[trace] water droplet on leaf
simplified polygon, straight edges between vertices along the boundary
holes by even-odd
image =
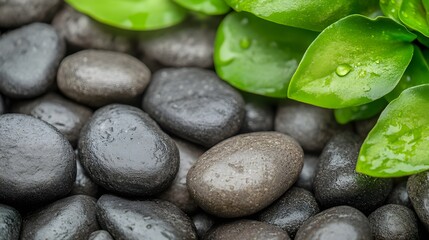
[[[242,38],[240,41],[240,47],[244,49],[248,49],[250,47],[251,43],[251,41],[247,38]]]
[[[350,65],[346,64],[341,64],[337,66],[336,70],[336,74],[341,77],[346,76],[352,69],[352,67]]]

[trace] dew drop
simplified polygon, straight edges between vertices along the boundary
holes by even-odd
[[[248,38],[244,37],[246,38],[242,38],[240,41],[240,47],[244,49],[248,49],[250,47],[251,43],[251,42]]]
[[[371,89],[372,88],[368,86],[364,86],[363,91],[365,92],[369,92]]]
[[[350,65],[346,64],[341,64],[337,66],[336,70],[336,74],[341,77],[346,76],[352,69],[352,67]]]

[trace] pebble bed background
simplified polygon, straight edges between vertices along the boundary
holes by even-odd
[[[377,119],[342,125],[336,124],[332,111],[292,101],[279,101],[240,92],[218,78],[213,69],[213,43],[219,19],[193,19],[169,29],[156,31],[137,38],[127,33],[101,24],[55,0],[21,1],[25,6],[0,2],[0,240],[29,239],[259,239],[429,239],[429,172],[398,179],[379,179],[359,174],[354,171],[360,144]]]

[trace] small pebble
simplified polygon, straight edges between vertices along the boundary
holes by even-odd
[[[316,156],[309,154],[305,154],[304,157],[304,164],[302,170],[296,183],[295,182],[295,186],[303,188],[308,190],[309,191],[313,192],[313,184],[319,162],[319,158]]]
[[[132,48],[132,44],[128,37],[123,35],[121,31],[100,23],[85,15],[75,10],[71,6],[66,6],[54,17],[52,24],[53,26],[71,47],[81,49],[99,49],[123,52],[131,52]]]
[[[266,131],[270,131],[274,130],[274,111],[273,107],[269,104],[262,101],[255,97],[255,99],[250,98],[246,98],[245,110],[245,114],[242,126],[240,132],[244,133],[253,132]]]
[[[263,222],[277,226],[288,232],[289,236],[293,238],[298,230],[305,221],[316,214],[320,212],[317,202],[312,193],[304,189],[295,187],[290,189],[281,197],[275,202],[271,205],[259,213],[258,219]]]
[[[39,96],[45,92],[53,85],[59,64],[65,53],[65,45],[64,41],[55,30],[52,26],[42,23],[34,23],[9,32],[1,36],[0,41],[0,92],[7,96],[14,98],[29,98]],[[26,5],[25,9],[30,8]]]
[[[348,206],[338,206],[326,210],[318,214],[306,221],[302,227],[298,231],[294,240],[372,240],[373,238],[370,228],[370,224],[367,218],[363,213],[356,209]]]
[[[393,188],[388,197],[386,201],[386,203],[391,204],[397,204],[405,206],[411,209],[412,209],[412,205],[408,195],[407,189],[406,184],[407,186],[407,181],[403,181],[398,183],[393,187]]]
[[[356,208],[364,212],[370,213],[383,204],[392,188],[392,179],[377,178],[355,172],[355,169],[361,143],[360,137],[350,132],[343,132],[333,137],[328,143],[324,149],[320,157],[320,162],[314,180],[314,190],[315,196],[321,206],[325,208],[342,205],[348,205]]]
[[[12,106],[12,112],[18,113],[27,114],[42,120],[52,125],[66,137],[72,145],[76,145],[81,129],[91,116],[92,114],[92,110],[84,106],[77,104],[54,93],[49,93],[39,98],[28,101],[16,102]]]
[[[82,130],[79,142],[79,156],[82,164],[89,175],[96,183],[110,191],[135,196],[145,196],[157,194],[166,189],[173,182],[179,167],[179,152],[173,140],[159,128],[157,124],[143,111],[135,107],[118,104],[112,104],[99,109],[94,114],[92,118]]]
[[[429,174],[429,170],[409,177],[407,184],[407,191],[412,204],[415,211],[418,217],[425,227],[428,232],[429,230]]]
[[[15,209],[11,207],[6,205],[0,204],[0,240],[18,240],[20,235],[21,223],[22,221],[20,213]]]
[[[82,166],[79,160],[76,160],[76,164],[77,168],[76,173],[76,177],[72,190],[71,189],[70,195],[85,195],[93,197],[97,197],[99,192],[99,188],[97,184],[96,185],[88,175],[85,170]]]
[[[303,150],[294,139],[284,134],[273,132],[258,132],[234,136],[224,141],[205,152],[188,172],[187,182],[191,195],[201,208],[214,215],[229,218],[246,216],[257,212],[269,205],[282,195],[286,190],[290,188],[297,179],[303,164]]]
[[[46,240],[71,239],[87,239],[92,232],[97,230],[98,226],[96,216],[96,199],[88,196],[78,195],[69,197],[59,200],[44,207],[24,218],[24,220],[21,235],[21,239],[41,239]]]
[[[209,147],[237,133],[241,126],[244,115],[244,101],[240,94],[230,86],[218,78],[213,71],[195,68],[171,68],[161,70],[155,73],[146,93],[143,100],[143,109],[152,117],[164,128],[180,137],[204,146]]]
[[[147,240],[166,239],[198,239],[192,222],[187,215],[174,205],[166,201],[159,200],[149,201],[138,201],[128,200],[111,195],[104,195],[97,201],[97,217],[102,228],[109,231],[115,239],[129,239],[136,240],[143,239]]]
[[[288,101],[279,105],[277,111],[275,121],[275,130],[289,135],[296,139],[306,151],[320,152],[324,147],[330,138],[332,137],[339,127],[334,117],[332,110],[322,108],[294,101]]]
[[[381,207],[371,213],[368,217],[373,235],[375,240],[398,240],[419,239],[418,224],[417,219],[413,211],[406,207],[401,205],[392,204],[388,204]]]
[[[30,116],[21,114],[2,114],[0,118],[0,202],[10,203],[15,205],[36,203],[36,204],[51,200],[68,194],[72,188],[76,173],[76,165],[74,153],[72,147],[62,134],[53,127],[45,122]]]
[[[104,230],[99,230],[90,234],[88,240],[114,240],[110,233]]]
[[[362,139],[366,138],[368,134],[372,129],[375,125],[378,119],[378,116],[369,119],[357,121],[355,123],[355,127],[356,131],[358,134]]]
[[[269,240],[290,240],[288,233],[275,226],[265,223],[257,221],[251,220],[238,220],[236,221],[218,226],[208,232],[203,239],[206,240],[231,240],[252,239],[256,240],[260,239]]]
[[[136,98],[142,94],[150,80],[151,74],[149,69],[141,62],[137,59],[129,55],[122,53],[100,50],[83,50],[67,57],[61,62],[57,78],[58,86],[63,93],[70,98],[78,102],[95,107],[100,107],[112,103],[130,103],[136,100]]]
[[[215,223],[215,220],[213,216],[209,215],[206,213],[201,211],[197,213],[192,216],[192,220],[196,229],[197,234],[200,239],[204,238],[203,237]]]

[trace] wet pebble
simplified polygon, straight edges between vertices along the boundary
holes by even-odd
[[[245,114],[244,118],[240,132],[244,133],[251,132],[266,131],[270,131],[274,130],[274,111],[273,107],[269,104],[264,102],[257,99],[251,99],[247,98],[245,106]]]
[[[375,240],[400,240],[415,239],[419,239],[419,236],[417,219],[413,211],[406,207],[401,205],[392,204],[388,204],[381,207],[371,213],[368,217],[373,235]]]
[[[114,240],[110,233],[104,230],[99,230],[90,234],[88,240]]]
[[[192,223],[186,214],[174,205],[166,201],[159,200],[147,201],[128,200],[111,195],[104,195],[97,201],[97,217],[103,229],[108,230],[115,239],[127,239],[134,240],[145,239],[149,240],[154,239],[198,239]]]
[[[201,211],[197,213],[192,216],[192,220],[196,229],[197,234],[200,239],[204,238],[203,237],[215,223],[215,220],[213,216],[209,215],[206,213]]]
[[[259,132],[239,135],[221,142],[205,152],[188,172],[187,182],[191,195],[201,208],[214,215],[228,218],[246,216],[257,212],[269,205],[282,195],[297,179],[303,164],[303,151],[297,142],[292,138],[284,134],[273,132]]]
[[[150,80],[151,74],[149,69],[141,62],[135,58],[129,55],[121,53],[101,50],[84,50],[66,57],[61,63],[58,72],[58,86],[65,95],[74,100],[89,106],[98,107],[106,105],[110,103],[132,103],[144,91]]]
[[[308,219],[316,214],[320,211],[317,203],[312,193],[304,189],[295,187],[290,189],[281,197],[275,202],[271,205],[259,213],[258,219],[263,222],[277,226],[288,232],[289,236],[294,237],[296,233],[302,224]]]
[[[85,195],[93,197],[97,197],[99,192],[99,188],[97,184],[95,184],[91,178],[90,178],[81,164],[79,160],[76,160],[76,178],[72,189],[70,193],[72,195]]]
[[[116,104],[112,104],[99,109],[94,114],[92,118],[82,130],[79,142],[79,153],[80,161],[91,178],[99,185],[111,191],[129,195],[144,196],[157,194],[164,190],[171,184],[175,177],[179,166],[179,152],[173,140],[159,128],[157,124],[145,113],[139,109],[131,106]]]
[[[75,10],[71,6],[66,6],[54,17],[52,24],[59,33],[66,41],[69,45],[75,48],[86,49],[100,49],[123,52],[131,52],[132,48],[132,44],[128,37],[123,35],[121,31],[100,23],[85,15]]]
[[[11,207],[6,205],[0,204],[0,240],[18,240],[20,235],[21,223],[22,221],[20,213],[15,209]]]
[[[409,177],[407,184],[407,191],[412,204],[415,211],[418,217],[425,227],[428,232],[429,230],[429,174],[429,170]]]
[[[72,145],[76,145],[81,129],[91,116],[92,114],[92,110],[84,106],[77,104],[54,93],[49,93],[39,98],[28,101],[16,102],[12,107],[12,112],[27,114],[42,120],[52,125],[58,130],[69,140]]]
[[[24,218],[21,235],[21,239],[44,239],[48,240],[65,239],[87,239],[92,232],[97,230],[98,226],[96,218],[96,199],[88,196],[78,195],[62,199],[48,205],[38,210]]]
[[[378,119],[378,116],[369,119],[357,121],[355,123],[355,127],[356,131],[361,138],[366,138],[368,134],[372,129],[375,125]]]
[[[294,240],[331,240],[338,239],[344,240],[348,239],[363,240],[373,240],[370,228],[370,224],[367,218],[363,213],[356,209],[348,206],[337,206],[323,211],[306,221],[302,227],[298,231]]]
[[[183,138],[204,146],[210,147],[219,142],[233,135],[238,132],[241,126],[244,115],[244,102],[241,96],[237,91],[227,84],[219,79],[214,72],[207,70],[195,68],[171,68],[161,70],[155,73],[150,85],[143,99],[143,109],[153,117],[162,127]]]
[[[408,195],[407,189],[406,184],[407,186],[407,181],[404,181],[397,183],[393,188],[388,197],[386,201],[386,203],[391,204],[397,204],[405,206],[410,208],[411,209],[412,209],[412,205]]]
[[[287,233],[281,229],[275,226],[265,223],[257,221],[251,220],[239,220],[233,222],[221,225],[210,230],[203,239],[208,240],[228,240],[251,239],[278,240],[288,240],[290,239]]]
[[[328,143],[324,149],[320,157],[320,162],[314,180],[314,191],[316,198],[321,205],[325,208],[341,205],[348,205],[369,213],[381,206],[389,194],[393,184],[391,179],[374,178],[363,174],[356,173],[355,169],[361,142],[359,136],[349,132],[344,132],[333,137]]]
[[[295,184],[295,186],[303,188],[308,190],[309,191],[313,191],[313,186],[314,178],[316,174],[317,166],[318,168],[319,159],[318,157],[310,154],[305,154],[304,157],[304,164],[301,172],[298,179]]]
[[[332,110],[322,108],[294,101],[289,101],[279,105],[277,111],[275,119],[275,130],[289,135],[296,139],[306,151],[314,151],[318,152],[321,151],[330,138],[331,138],[338,128],[338,126],[333,115]]]
[[[50,19],[50,18],[63,1],[59,0],[18,0],[20,1],[12,0],[6,0],[0,2],[1,5],[0,10],[0,28],[12,28],[24,25],[33,22],[37,22],[46,21]]]
[[[51,200],[65,195],[70,192],[74,182],[76,173],[75,157],[71,146],[64,136],[53,127],[45,122],[30,116],[19,114],[2,114],[0,118],[0,202],[19,204],[39,203]]]
[[[28,98],[40,95],[48,90],[54,82],[58,66],[65,53],[65,45],[64,41],[55,30],[54,28],[47,24],[41,23],[34,23],[9,32],[1,36],[0,41],[0,90],[3,94],[13,98]],[[26,6],[25,9],[30,8]]]

